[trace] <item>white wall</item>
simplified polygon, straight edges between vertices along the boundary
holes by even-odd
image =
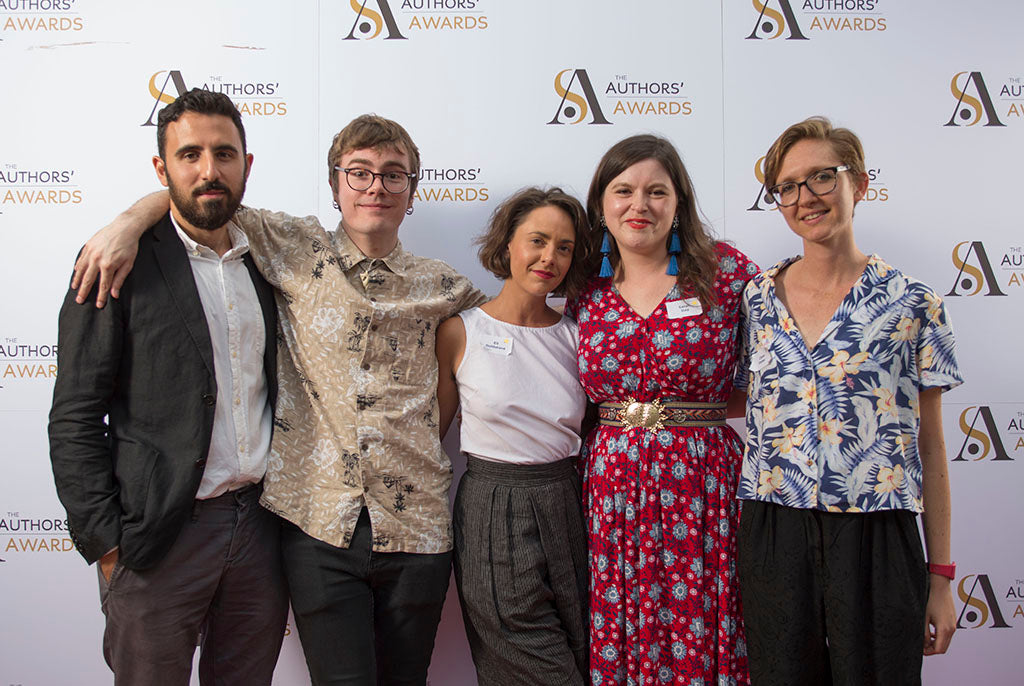
[[[821,113],[861,134],[875,191],[857,210],[858,243],[947,294],[967,383],[944,397],[945,428],[953,488],[953,549],[959,570],[953,591],[961,625],[949,655],[925,659],[925,682],[940,685],[1018,683],[1023,666],[1024,541],[1020,532],[1024,421],[1020,338],[1024,330],[1024,244],[1018,202],[1022,178],[1015,156],[1024,142],[1024,55],[1018,34],[1024,6],[1000,1],[914,3],[883,0],[618,1],[368,0],[359,18],[360,0],[286,3],[259,1],[0,0],[0,474],[0,612],[5,628],[0,647],[0,685],[101,684],[111,680],[100,653],[101,622],[95,578],[60,530],[64,516],[53,489],[44,433],[55,364],[56,315],[75,253],[85,238],[136,197],[157,187],[150,160],[155,149],[154,88],[176,96],[174,74],[188,87],[227,88],[243,111],[254,164],[247,203],[337,221],[326,181],[326,150],[334,133],[355,115],[371,110],[402,122],[420,146],[425,178],[414,215],[401,228],[406,249],[447,260],[492,293],[498,284],[478,266],[469,244],[498,200],[523,185],[558,184],[583,197],[596,161],[611,143],[637,131],[657,131],[677,143],[695,181],[702,209],[715,229],[766,267],[800,247],[779,216],[761,201],[756,165],[773,138],[789,123]],[[430,683],[447,686],[475,683],[453,589],[438,640]],[[287,636],[275,683],[290,685],[308,681],[295,632]]]

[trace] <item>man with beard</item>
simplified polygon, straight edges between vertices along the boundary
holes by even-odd
[[[98,561],[101,606],[107,620],[102,650],[118,684],[188,684],[196,642],[201,642],[200,681],[204,684],[270,684],[284,632],[288,602],[280,558],[280,520],[258,504],[272,432],[272,405],[276,396],[276,316],[272,290],[254,268],[244,233],[226,225],[240,204],[251,162],[239,113],[226,95],[193,89],[160,112],[157,135],[159,155],[152,159],[158,178],[170,191],[170,211],[143,234],[135,267],[117,299],[100,309],[78,306],[70,289],[60,310],[58,367],[49,427],[51,458],[58,494],[68,513],[68,529],[77,549],[89,563]]]

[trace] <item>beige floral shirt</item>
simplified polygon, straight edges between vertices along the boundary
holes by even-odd
[[[298,218],[279,213],[241,208],[233,219],[249,236],[251,252],[263,276],[275,287],[280,316],[279,385],[274,432],[262,499],[264,505],[315,538],[340,547],[349,546],[361,507],[369,508],[375,552],[439,553],[452,549],[448,493],[452,477],[451,464],[438,439],[436,395],[437,364],[433,345],[439,321],[487,300],[468,280],[441,261],[414,256],[398,246],[385,258],[371,259],[362,254],[340,227],[329,234],[315,217]]]

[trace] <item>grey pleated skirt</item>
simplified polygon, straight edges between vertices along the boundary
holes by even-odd
[[[578,686],[584,684],[587,667],[588,616],[587,593],[589,579],[580,481],[573,457],[543,465],[519,465],[491,462],[468,456],[467,472],[460,481],[455,500],[453,518],[455,543],[454,569],[466,630],[480,686]]]

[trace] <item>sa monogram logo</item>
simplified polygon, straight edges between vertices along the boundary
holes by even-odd
[[[990,580],[987,574],[978,574],[974,575],[965,575],[960,581],[957,587],[957,594],[960,600],[964,604],[957,621],[957,629],[970,628],[981,628],[987,624],[992,628],[1012,628],[1005,619]],[[1024,613],[1019,604],[1013,616]],[[1011,587],[1008,597],[1015,595]]]
[[[374,0],[379,11],[375,11],[367,7],[369,0],[349,0],[350,7],[357,14],[350,31],[342,40],[372,39],[378,37],[386,27],[387,35],[383,40],[408,40],[405,36],[401,34],[389,4],[388,0]],[[363,35],[357,36],[357,31]]]
[[[979,123],[984,114],[986,121],[985,126],[994,126],[1001,127],[1006,126],[999,119],[981,73],[976,71],[971,72],[963,71],[954,75],[950,85],[951,93],[957,100],[950,119],[944,126],[973,126]]]
[[[561,98],[553,118],[547,124],[556,124],[561,125],[568,122],[562,121],[563,116],[567,119],[569,124],[580,124],[590,113],[592,120],[588,123],[607,125],[612,123],[605,118],[586,70],[582,69],[564,69],[556,75],[554,82],[554,89]],[[564,77],[569,74],[568,83],[563,85]],[[574,90],[574,85],[578,85],[579,91]]]
[[[1000,290],[982,241],[965,241],[957,244],[954,248],[952,255],[953,263],[959,270],[951,290],[946,295],[947,297],[964,295],[973,296],[981,292],[983,286],[987,288],[986,296],[1007,296]],[[972,253],[976,264],[970,264]],[[961,252],[966,245],[966,252]]]
[[[956,457],[951,461],[981,461],[990,456],[992,461],[1012,461],[1005,448],[1000,434],[990,408],[986,406],[972,406],[964,409],[961,413],[959,419],[959,426],[965,437]]]
[[[747,208],[747,211],[764,211],[767,209],[778,209],[774,205],[774,200],[766,193],[764,170],[765,156],[761,156],[755,163],[754,168],[754,173],[755,177],[760,184],[760,188],[754,202],[751,207]]]
[[[787,40],[809,40],[802,32],[796,19],[789,0],[776,0],[779,10],[770,8],[771,0],[752,0],[752,4],[759,13],[751,34],[746,38],[758,40],[765,38],[769,40],[779,38],[784,31],[788,29]]]
[[[173,103],[175,99],[188,91],[180,71],[176,70],[169,71],[159,71],[153,74],[149,82],[149,93],[154,99],[154,105],[148,117],[140,126],[157,126],[153,119],[161,104],[165,105]],[[167,75],[159,87],[156,85],[162,73]],[[168,85],[172,85],[177,94],[173,95],[168,93]]]

